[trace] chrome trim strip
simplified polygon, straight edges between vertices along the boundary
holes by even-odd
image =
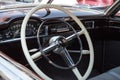
[[[1,40],[0,43],[4,43],[17,41],[21,40],[21,38],[13,38],[15,39],[11,39]],[[26,39],[30,39],[37,38],[37,36],[32,36],[30,37],[26,37]],[[45,37],[47,35],[41,35],[38,37]]]
[[[2,77],[7,77],[7,79],[5,80],[32,80],[34,79],[29,76],[24,72],[19,69],[14,65],[8,61],[1,57],[0,58],[0,73],[1,71],[0,75],[2,75]]]
[[[4,43],[17,41],[21,40],[21,38],[13,38],[15,39],[11,39],[0,41],[0,43]],[[29,39],[36,38],[36,36],[31,36],[33,37],[26,37],[26,39]]]

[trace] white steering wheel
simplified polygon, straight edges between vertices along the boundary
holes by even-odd
[[[68,38],[62,38],[66,40],[70,40],[72,39],[77,35],[83,35],[85,36],[88,43],[89,51],[88,49],[90,58],[89,63],[89,65],[87,69],[87,70],[83,76],[81,75],[77,67],[76,66],[73,68],[72,69],[73,73],[74,73],[78,80],[86,80],[90,74],[92,70],[94,61],[94,55],[93,46],[89,35],[86,29],[80,20],[70,12],[68,10],[56,5],[47,4],[45,5],[39,5],[34,8],[28,12],[28,13],[25,17],[22,24],[21,31],[21,43],[24,54],[28,62],[35,72],[41,77],[46,80],[54,80],[48,76],[41,71],[35,63],[34,60],[35,59],[41,56],[42,52],[39,52],[41,51],[34,53],[36,54],[30,55],[27,45],[26,40],[25,34],[26,36],[25,32],[26,30],[26,26],[29,20],[33,13],[35,13],[37,10],[47,8],[54,8],[62,11],[68,15],[78,24],[81,29],[80,31],[75,34],[73,34],[67,37]],[[48,47],[43,50],[44,51],[49,51],[49,49],[52,50],[50,49],[55,49],[56,45],[58,45],[58,43],[54,44],[52,44]],[[69,64],[70,63],[72,62],[70,61],[69,60],[71,60],[71,57],[68,57],[69,56],[69,54],[67,54],[68,56],[66,56],[69,58],[67,59]],[[69,65],[74,65],[74,63],[73,63]]]

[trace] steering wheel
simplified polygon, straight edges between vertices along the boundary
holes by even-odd
[[[74,73],[78,80],[83,80],[87,79],[91,72],[93,67],[94,59],[94,52],[92,42],[88,33],[86,29],[80,20],[70,12],[68,10],[56,5],[47,4],[45,5],[39,5],[34,8],[28,12],[23,21],[21,29],[21,43],[24,54],[28,62],[35,72],[41,77],[46,80],[54,80],[48,76],[40,70],[34,61],[34,59],[36,59],[42,55],[44,55],[48,52],[52,50],[59,49],[57,50],[59,51],[61,50],[60,54],[59,52],[60,56],[62,51],[62,53],[62,54],[69,67],[71,70],[72,68],[73,73]],[[40,9],[44,9],[45,8],[54,8],[62,11],[68,15],[78,24],[81,29],[81,30],[77,32],[75,30],[74,34],[71,35],[67,37],[59,36],[55,36],[50,39],[50,42],[51,40],[53,44],[51,44],[47,47],[37,52],[32,55],[30,55],[26,41],[26,36],[25,38],[26,33],[25,35],[26,27],[27,23],[32,15],[34,13],[38,10]],[[88,67],[84,75],[82,76],[77,67],[75,66],[78,65],[74,63],[70,55],[66,49],[65,45],[64,47],[63,45],[77,37],[79,39],[78,35],[79,37],[80,35],[84,35],[87,41],[89,49],[88,52],[89,50],[89,54],[90,58]],[[52,63],[50,60],[49,63]],[[63,48],[61,49],[58,48]],[[61,47],[58,47],[59,46]]]

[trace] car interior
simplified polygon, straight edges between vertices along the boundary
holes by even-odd
[[[16,10],[12,9],[8,10],[0,10],[0,48],[1,54],[5,54],[2,57],[6,58],[7,60],[17,64],[13,64],[15,65],[21,64],[23,67],[30,69],[25,71],[31,71],[27,73],[32,73],[34,74],[31,74],[36,76],[38,80],[53,80],[86,80],[84,79],[93,80],[120,80],[120,35],[119,37],[120,31],[120,15],[119,13],[120,1],[118,0],[118,4],[117,2],[112,6],[104,12],[91,9],[86,10],[72,7],[72,8],[65,6],[64,6],[66,9],[60,7],[55,5],[52,6],[48,4],[44,6],[38,5],[40,6],[35,7],[31,10],[31,6],[30,8],[19,8]],[[67,9],[73,12],[72,14],[68,12]],[[81,76],[84,76],[81,78],[77,78]],[[27,14],[28,11],[30,11],[29,13]],[[8,56],[10,60],[7,58]],[[37,70],[39,69],[40,71]],[[79,74],[80,71],[80,76]]]

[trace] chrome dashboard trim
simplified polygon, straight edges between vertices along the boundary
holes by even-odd
[[[5,59],[1,57],[0,58],[0,76],[4,78],[6,80],[33,80],[35,79],[31,77],[24,72],[19,69],[14,65]],[[16,74],[16,72],[17,72],[17,73]]]
[[[0,43],[4,43],[13,42],[21,40],[21,38],[16,38],[12,39],[4,40],[0,41]],[[35,36],[31,36],[33,37],[26,37],[26,39],[38,38]],[[45,36],[40,36],[43,37]]]

